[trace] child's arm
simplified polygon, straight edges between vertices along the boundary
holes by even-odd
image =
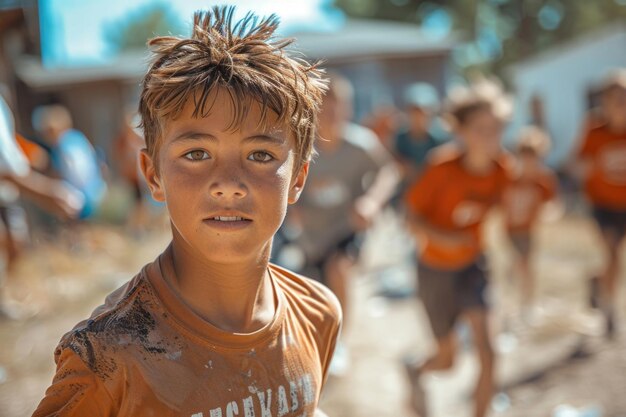
[[[75,218],[79,215],[81,208],[84,203],[84,198],[79,191],[67,186],[63,181],[48,177],[31,169],[29,173],[23,176],[6,176],[2,178],[11,182],[19,188],[21,192],[27,196],[38,205],[45,210],[62,219],[67,220]]]
[[[582,134],[577,141],[577,146],[574,146],[572,155],[566,165],[566,168],[569,174],[576,180],[582,183],[585,182],[589,175],[593,166],[593,157],[597,150],[590,136],[592,134],[591,129],[593,126],[592,122],[587,121],[583,127]]]
[[[63,417],[83,416],[98,417],[113,416],[117,414],[114,410],[113,401],[110,394],[99,377],[93,373],[71,348],[65,348],[56,354],[57,369],[52,383],[33,415],[33,417],[44,417],[48,416]]]
[[[470,232],[461,230],[457,231],[450,231],[441,229],[434,226],[422,218],[419,214],[413,213],[408,213],[407,217],[409,228],[415,237],[425,236],[439,246],[450,247],[466,246],[472,244],[474,241],[473,237]]]
[[[394,162],[390,160],[379,169],[374,180],[362,196],[356,199],[354,206],[355,226],[360,230],[366,228],[383,208],[393,195],[400,180],[400,176],[397,168]]]

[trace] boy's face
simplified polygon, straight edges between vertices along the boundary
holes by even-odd
[[[268,110],[266,127],[258,127],[263,109],[257,102],[253,102],[238,131],[229,127],[233,118],[233,105],[229,94],[220,88],[212,93],[215,100],[208,116],[203,118],[192,118],[194,100],[190,100],[178,118],[170,121],[165,126],[158,155],[158,169],[144,150],[141,157],[142,167],[154,200],[166,203],[173,228],[174,242],[205,260],[223,264],[240,262],[269,254],[272,238],[284,219],[288,203],[296,203],[308,173],[308,163],[297,172],[293,172],[297,157],[295,150],[295,139],[287,127],[272,126],[277,116]],[[209,97],[209,106],[213,97]]]
[[[430,126],[431,122],[432,114],[428,109],[424,109],[416,106],[409,106],[406,111],[408,116],[409,128],[412,132],[420,134],[425,134],[428,130]]]
[[[503,130],[503,122],[497,117],[496,117],[490,109],[480,109],[469,115],[465,121],[457,127],[457,135],[464,145],[468,153],[476,153],[486,155],[491,157],[495,157],[501,152],[500,143]]]
[[[334,141],[342,139],[343,131],[351,116],[351,105],[344,99],[330,92],[324,97],[319,116],[319,136],[326,141]]]

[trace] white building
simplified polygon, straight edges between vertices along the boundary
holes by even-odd
[[[533,96],[539,97],[543,104],[543,114],[545,125],[553,139],[553,148],[547,160],[553,166],[557,166],[566,160],[578,142],[581,128],[590,105],[590,97],[593,89],[604,76],[612,69],[626,66],[626,24],[618,24],[573,40],[568,43],[541,53],[534,57],[523,61],[508,69],[517,96],[515,112],[511,127],[511,133],[515,133],[520,126],[532,122],[531,103]]]

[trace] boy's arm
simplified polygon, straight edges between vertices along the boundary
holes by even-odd
[[[84,202],[84,197],[77,191],[69,187],[62,181],[47,177],[34,170],[30,170],[25,176],[4,176],[3,179],[9,181],[18,187],[22,193],[29,197],[35,203],[45,210],[64,220],[68,220],[76,218],[79,214]]]
[[[49,416],[62,417],[85,416],[96,417],[115,416],[112,398],[102,382],[71,349],[65,348],[56,357],[57,369],[52,384],[47,390],[45,396],[34,412],[33,417],[45,417]]]
[[[392,197],[400,180],[400,174],[394,162],[390,160],[379,169],[374,180],[362,196],[356,199],[354,206],[355,222],[358,229],[362,229],[366,228]]]
[[[433,241],[440,246],[449,247],[464,246],[473,243],[474,239],[470,232],[461,230],[457,231],[451,231],[439,229],[428,222],[423,217],[416,213],[409,212],[407,215],[407,220],[409,228],[412,234],[417,237],[425,235],[428,239]]]
[[[580,182],[585,182],[592,168],[593,162],[593,157],[596,151],[593,141],[591,137],[593,134],[588,122],[583,129],[583,133],[578,140],[578,146],[574,146],[574,152],[570,158],[566,165],[566,169],[571,176],[576,180]]]

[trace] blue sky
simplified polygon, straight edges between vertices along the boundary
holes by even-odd
[[[107,24],[121,19],[136,10],[152,4],[167,4],[173,12],[177,14],[181,22],[189,23],[194,10],[205,9],[216,4],[224,4],[224,2],[213,2],[205,0],[171,0],[167,2],[160,0],[39,0],[40,10],[43,64],[50,67],[93,65],[105,62],[113,53],[104,36],[104,29]],[[254,11],[257,15],[265,16],[275,12],[281,19],[281,35],[301,30],[330,30],[340,25],[343,19],[341,12],[333,8],[331,0],[234,0],[227,3],[237,5],[238,12],[241,16],[247,11]]]

